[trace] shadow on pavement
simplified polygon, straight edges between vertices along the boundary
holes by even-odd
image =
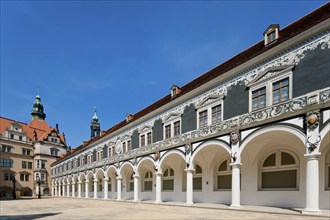
[[[19,220],[23,219],[26,220],[30,220],[42,218],[50,216],[54,216],[62,213],[42,213],[44,214],[39,214],[23,215],[1,215],[1,220]]]

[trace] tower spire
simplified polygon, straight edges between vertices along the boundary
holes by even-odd
[[[33,118],[36,118],[40,120],[44,120],[46,118],[46,114],[43,112],[44,108],[42,102],[41,104],[41,99],[39,95],[39,93],[36,97],[35,101],[33,105],[33,110],[32,108],[31,114]]]
[[[98,122],[98,118],[96,113],[97,111],[95,106],[94,108],[94,112],[91,122],[90,126],[91,132],[91,139],[96,136],[100,135],[100,123]]]

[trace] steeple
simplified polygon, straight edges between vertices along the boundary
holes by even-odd
[[[94,109],[94,114],[92,118],[90,126],[91,130],[91,139],[96,136],[100,135],[100,123],[98,122],[98,118],[96,112],[96,106]]]
[[[34,101],[33,108],[31,114],[33,118],[36,118],[40,120],[44,120],[46,118],[46,114],[42,111],[44,110],[43,106],[41,102],[41,99],[39,95],[37,95],[36,98],[35,103]]]

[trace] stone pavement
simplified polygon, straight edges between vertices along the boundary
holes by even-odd
[[[323,212],[323,216],[309,216],[300,214],[300,212],[294,210],[253,206],[245,206],[239,210],[228,209],[226,205],[208,204],[194,204],[193,207],[188,206],[184,206],[184,203],[174,203],[168,202],[160,205],[154,204],[150,201],[136,203],[128,201],[120,201],[96,199],[60,198],[43,197],[42,199],[31,198],[27,199],[10,200],[0,201],[0,220],[11,219],[22,219],[26,220],[33,219],[188,219],[192,220],[197,219],[274,219],[292,219],[296,220],[309,219],[330,219],[329,212]]]

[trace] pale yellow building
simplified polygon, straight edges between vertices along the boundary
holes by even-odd
[[[37,96],[33,105],[33,109],[31,113],[32,119],[29,124],[16,121],[8,118],[0,117],[0,142],[1,146],[0,165],[0,199],[12,198],[14,182],[13,179],[15,176],[15,187],[16,195],[21,196],[29,196],[38,195],[39,189],[36,180],[39,176],[41,180],[40,190],[41,188],[41,195],[50,195],[51,183],[51,174],[50,165],[58,158],[67,152],[67,148],[64,133],[60,134],[57,124],[55,128],[49,126],[45,119],[46,115],[43,111],[43,106],[41,102],[40,96]]]

